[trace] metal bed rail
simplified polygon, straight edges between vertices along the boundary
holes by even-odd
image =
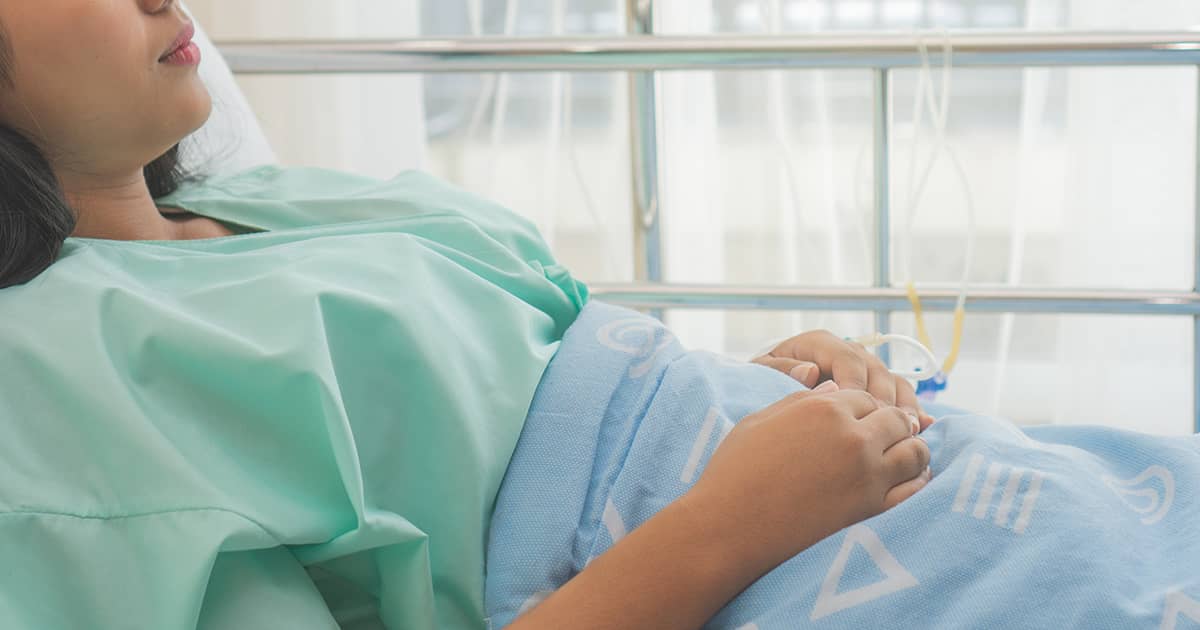
[[[634,283],[630,284],[589,284],[593,296],[606,301],[642,309],[785,310],[793,311],[905,311],[910,305],[906,289],[895,288],[800,288],[777,286],[753,286],[659,285]],[[1074,314],[1164,316],[1200,316],[1200,294],[1188,292],[1031,290],[995,287],[973,289],[967,301],[967,311],[983,313]],[[921,291],[922,307],[934,311],[953,311],[958,297],[958,289],[946,288]]]
[[[1104,32],[982,32],[919,35],[894,33],[784,36],[650,36],[651,22],[638,13],[629,17],[631,37],[415,39],[401,40],[320,40],[263,42],[221,41],[220,48],[236,73],[260,74],[500,72],[553,72],[845,68],[886,69],[921,66],[919,44],[926,45],[934,62],[940,62],[941,49],[946,42],[952,43],[956,67],[1001,66],[1189,65],[1200,63],[1200,32],[1158,33]]]
[[[218,44],[235,72],[244,74],[572,72],[630,72],[634,217],[637,285],[596,285],[596,296],[613,302],[640,308],[839,310],[874,311],[879,331],[889,330],[891,315],[909,307],[903,293],[893,287],[889,201],[890,75],[893,69],[920,66],[922,46],[928,50],[932,63],[941,63],[945,46],[953,46],[955,67],[1104,66],[1190,66],[1198,69],[1197,94],[1200,99],[1200,32],[1012,32],[895,33],[782,36],[654,36],[653,2],[642,0],[627,2],[627,37],[279,41],[271,42],[224,41]],[[667,70],[801,69],[806,68],[858,68],[872,71],[874,84],[875,260],[873,288],[836,290],[756,287],[690,287],[664,284],[660,219],[658,94],[652,73]],[[1038,291],[997,289],[973,291],[968,305],[971,310],[996,312],[1170,315],[1194,317],[1194,429],[1200,434],[1200,119],[1197,128],[1195,288],[1192,293],[1157,293],[1118,291]],[[931,292],[927,307],[936,310],[953,308],[950,292]]]

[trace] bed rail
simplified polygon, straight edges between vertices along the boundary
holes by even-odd
[[[507,72],[554,72],[840,68],[886,69],[921,66],[918,44],[925,43],[935,64],[940,62],[940,49],[948,38],[936,32],[923,35],[885,33],[789,36],[650,36],[559,38],[498,38],[379,40],[322,40],[265,42],[225,41],[219,46],[235,72],[255,74]],[[978,32],[949,34],[956,67],[1001,66],[1200,65],[1200,32],[1162,33],[1072,32]]]
[[[892,285],[888,163],[890,71],[921,65],[920,46],[927,46],[933,63],[940,63],[942,46],[952,43],[955,67],[1102,66],[1200,66],[1200,32],[985,32],[848,34],[789,36],[720,36],[686,37],[654,36],[650,2],[630,2],[627,17],[629,37],[426,39],[379,41],[226,41],[218,44],[235,72],[252,74],[511,72],[559,72],[622,71],[631,73],[632,137],[637,285],[595,285],[596,297],[637,308],[840,310],[875,312],[879,330],[888,331],[891,314],[909,309],[904,293]],[[664,283],[658,213],[661,203],[659,188],[657,97],[651,73],[666,70],[734,70],[740,69],[859,68],[874,72],[875,178],[874,203],[876,264],[872,289],[820,289],[729,286],[681,286]],[[1168,315],[1194,317],[1194,423],[1200,434],[1200,141],[1197,137],[1195,285],[1193,293],[973,289],[968,309],[991,312]],[[931,291],[925,307],[934,310],[953,309],[953,291]]]
[[[905,289],[847,288],[801,288],[777,286],[714,286],[673,284],[655,285],[635,284],[590,284],[594,295],[607,301],[643,309],[681,309],[696,308],[732,310],[860,311],[906,311],[911,306]],[[1140,315],[1166,316],[1200,316],[1200,294],[1188,292],[1088,291],[1033,290],[977,287],[972,289],[967,302],[967,311],[986,313]],[[959,295],[955,288],[929,289],[922,287],[921,304],[927,310],[952,311]]]

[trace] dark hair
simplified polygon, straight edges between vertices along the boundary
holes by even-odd
[[[57,259],[64,241],[75,230],[77,215],[68,203],[55,174],[43,152],[28,137],[0,123],[0,289],[28,282],[45,270]],[[151,195],[157,198],[173,193],[188,178],[180,165],[180,146],[176,145],[143,169]],[[0,28],[0,84],[11,85],[12,52]]]

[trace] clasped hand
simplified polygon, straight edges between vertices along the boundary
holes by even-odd
[[[783,342],[768,354],[755,358],[752,362],[775,369],[790,376],[811,389],[831,380],[842,390],[864,391],[872,395],[883,405],[898,407],[917,417],[922,431],[935,421],[921,409],[913,387],[906,379],[893,375],[881,360],[860,344],[844,340],[827,331],[813,331],[793,337]]]

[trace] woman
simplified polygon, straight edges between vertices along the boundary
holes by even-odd
[[[313,580],[344,625],[364,590],[384,599],[380,615],[393,627],[468,627],[481,622],[483,543],[491,505],[537,380],[582,301],[583,288],[555,266],[531,228],[492,208],[468,210],[470,224],[437,216],[464,196],[417,178],[401,193],[349,177],[267,171],[160,203],[212,208],[261,196],[257,208],[276,217],[223,213],[224,221],[156,204],[179,184],[174,147],[207,119],[211,101],[197,76],[187,17],[171,0],[8,2],[0,10],[5,53],[0,118],[4,127],[0,278],[10,289],[6,303],[52,300],[72,314],[72,325],[111,344],[107,358],[123,364],[106,382],[80,334],[64,361],[87,364],[79,380],[44,358],[23,363],[57,372],[56,394],[69,405],[49,404],[35,391],[28,405],[8,406],[6,424],[38,413],[54,447],[72,454],[50,480],[32,462],[10,471],[30,484],[7,495],[10,528],[20,528],[24,551],[10,551],[44,572],[11,586],[4,627],[80,627],[78,623],[119,625],[130,614],[144,627],[249,626],[235,600],[248,598],[301,599],[311,620]],[[690,503],[711,510],[758,509],[728,490],[750,480],[782,499],[781,520],[840,483],[845,495],[805,517],[806,527],[767,532],[758,563],[695,592],[696,610],[673,622],[697,626],[756,575],[813,542],[910,495],[923,484],[929,452],[913,435],[909,415],[861,393],[788,400],[762,414],[761,428],[723,450],[727,464],[714,467]],[[588,601],[622,602],[630,616],[613,622],[632,627],[652,620],[651,602],[607,591],[605,576],[615,571],[658,579],[681,564],[646,558],[639,545],[664,546],[695,527],[682,503],[628,545],[579,579],[586,596],[565,592],[530,623],[562,628],[558,610],[577,616]],[[341,353],[391,331],[405,337],[434,320],[506,341],[480,341],[474,351],[504,357],[504,368],[482,355],[404,366],[406,351],[423,356],[464,351],[463,344],[382,343],[311,389],[302,382],[309,367],[281,369],[321,331]],[[214,251],[202,245],[183,254],[155,241],[193,241],[281,227],[297,228],[406,214],[406,203],[416,208],[403,228],[379,228],[394,237],[418,235],[456,253],[406,253],[399,237],[383,244],[335,226],[298,239],[234,239],[253,251],[201,271]],[[312,283],[338,283],[337,274],[373,275],[376,284],[396,281],[394,268],[405,264],[471,299],[446,297],[415,318],[382,305],[372,308]],[[244,322],[228,323],[203,352],[186,339],[206,333],[177,320],[202,319],[211,328],[243,299],[251,299],[271,328],[288,327],[265,301],[303,308],[276,287],[297,281],[328,301],[323,328],[294,326],[287,336],[260,336],[242,348],[233,337],[259,334]],[[421,403],[391,398],[392,410],[337,380],[372,380],[361,364],[372,359],[395,375],[419,367],[432,373],[476,372],[458,386],[487,394],[483,401],[448,401],[460,391],[430,395],[446,385],[425,384]],[[862,453],[844,463],[772,454],[791,479],[742,472],[740,462],[767,455],[756,443],[799,439],[794,419],[803,416],[812,453]],[[426,436],[381,426],[397,408],[409,414],[457,414],[465,426],[489,411],[497,421]],[[273,258],[290,246],[295,252],[269,262],[271,281],[227,286],[219,300],[199,304],[189,292],[212,291],[212,274],[254,275],[254,256]],[[235,356],[278,378],[230,377],[265,388],[237,393],[189,370],[229,369]],[[417,479],[444,469],[423,452],[435,447],[463,455],[433,505]],[[44,271],[57,259],[88,262],[64,285]],[[340,252],[358,259],[354,269],[299,271]],[[60,608],[43,591],[67,573],[77,576]],[[871,365],[877,392],[894,404],[896,382]],[[807,346],[839,362],[842,343],[822,338]],[[118,266],[137,280],[118,285],[96,278]],[[48,548],[58,548],[75,567],[48,568]],[[334,189],[345,201],[323,209],[310,199]],[[123,435],[124,444],[91,435],[78,445],[71,432]],[[255,468],[252,482],[234,473],[214,472],[215,467]],[[121,593],[143,591],[151,605],[135,606]],[[107,393],[95,399],[78,395],[86,381]],[[353,310],[354,326],[334,321],[337,309]],[[288,555],[298,553],[313,579],[303,591],[304,572]],[[332,351],[292,361],[338,362]],[[843,368],[867,378],[857,353]],[[438,270],[445,258],[468,255],[454,270]],[[373,564],[392,574],[381,579],[355,564]],[[252,527],[213,523],[214,518],[252,521]],[[782,370],[802,365],[794,359],[771,359]],[[218,420],[185,408],[211,406]],[[525,261],[544,261],[544,274],[534,274]],[[37,308],[12,317],[47,318]],[[271,582],[292,590],[263,595]],[[169,436],[160,442],[143,436],[149,430]],[[136,400],[115,404],[127,387]],[[280,459],[304,463],[298,470],[275,462]],[[361,294],[380,299],[378,290],[361,286]],[[121,571],[127,562],[157,564]],[[35,451],[47,440],[27,435]],[[118,583],[94,578],[112,571]],[[338,430],[333,438],[304,433]],[[37,522],[14,524],[15,513]],[[256,401],[272,395],[299,400]],[[910,389],[900,393],[915,411]]]
[[[677,349],[666,332],[629,314],[586,303],[586,289],[557,264],[531,226],[502,210],[414,173],[385,183],[326,172],[267,169],[181,188],[174,157],[179,142],[206,121],[211,103],[196,74],[187,18],[173,0],[57,0],[0,4],[0,287],[0,362],[5,378],[0,417],[6,439],[0,458],[0,618],[5,628],[482,627],[486,620],[516,628],[696,628],[758,579],[838,531],[908,501],[930,482],[930,449],[916,434],[932,421],[918,410],[911,388],[863,351],[824,333],[796,337],[758,361],[774,369],[729,366]],[[710,435],[722,413],[738,423],[710,454],[698,439],[681,482],[654,500],[633,500],[648,512],[628,526],[587,535],[588,558],[554,553],[523,563],[549,547],[504,534],[530,512],[523,489],[547,479],[537,466],[568,469],[597,470],[619,461],[605,484],[576,488],[587,505],[614,505],[638,464],[672,455],[679,439],[656,443],[645,458],[638,450],[656,430],[670,436],[683,402],[711,401]],[[591,383],[562,383],[607,361],[620,373],[610,397],[646,407],[609,423],[616,406],[570,406],[601,391],[599,370]],[[545,568],[553,596],[522,591],[527,570]],[[597,436],[591,440],[545,429],[545,420],[566,418]],[[829,618],[846,607],[835,586],[811,618]],[[558,452],[537,446],[550,437],[569,438]],[[562,450],[586,443],[595,449],[576,458]],[[583,540],[574,527],[548,535]],[[721,624],[744,614],[732,605]],[[611,350],[584,348],[593,337]]]

